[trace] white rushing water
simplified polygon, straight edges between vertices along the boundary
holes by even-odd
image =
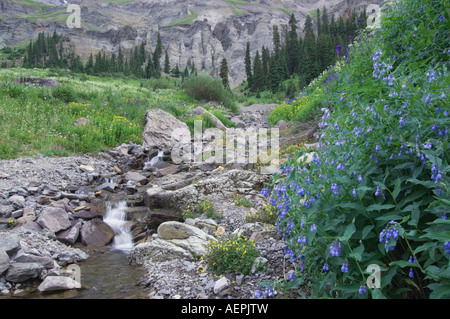
[[[163,160],[164,151],[163,150],[159,150],[157,155],[148,161],[144,163],[144,170],[148,170],[153,168],[154,165],[158,162]]]
[[[125,252],[129,252],[133,247],[133,242],[129,227],[126,226],[127,222],[126,217],[126,210],[127,206],[125,201],[121,201],[116,205],[112,206],[108,206],[108,208],[104,218],[104,222],[108,224],[116,233],[112,246],[113,249],[120,250]]]

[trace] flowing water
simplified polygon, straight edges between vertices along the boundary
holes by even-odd
[[[17,298],[36,299],[136,299],[145,298],[148,293],[144,287],[136,285],[142,280],[146,272],[145,268],[138,266],[133,266],[128,263],[127,257],[133,246],[132,237],[127,226],[126,213],[126,202],[123,201],[113,206],[109,206],[104,218],[104,221],[115,231],[116,235],[112,243],[105,247],[93,248],[87,248],[83,246],[76,247],[87,252],[90,257],[86,260],[79,262],[80,278],[83,289],[75,290],[71,290],[63,292],[42,294],[37,289],[37,285],[32,285],[24,290],[23,294],[14,296]]]
[[[149,170],[153,169],[153,166],[160,161],[162,161],[163,160],[164,152],[163,150],[159,150],[157,155],[148,161],[144,163],[144,167],[143,170]]]
[[[114,206],[109,206],[103,220],[115,231],[116,235],[113,240],[112,247],[113,249],[122,251],[127,253],[130,252],[133,247],[132,235],[130,234],[129,227],[127,227],[126,212],[127,205],[125,201],[122,201]]]

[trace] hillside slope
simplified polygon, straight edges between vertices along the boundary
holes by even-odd
[[[38,33],[42,31],[52,33],[56,30],[60,34],[69,34],[76,52],[86,61],[91,53],[95,54],[102,49],[106,52],[118,52],[119,46],[128,52],[142,41],[146,41],[155,47],[159,31],[164,49],[168,51],[171,65],[183,67],[194,64],[197,69],[205,69],[214,75],[218,74],[221,60],[224,56],[229,61],[230,83],[232,87],[238,85],[245,79],[244,68],[244,59],[246,43],[250,43],[253,53],[262,47],[272,48],[272,27],[277,24],[280,28],[288,26],[290,14],[294,13],[298,22],[298,30],[302,30],[307,15],[314,15],[316,10],[326,7],[329,13],[337,18],[341,15],[345,17],[354,9],[359,11],[371,3],[380,3],[380,0],[348,1],[333,0],[311,1],[307,0],[285,1],[281,0],[259,1],[215,0],[211,1],[191,0],[102,1],[94,2],[81,0],[69,2],[81,5],[81,29],[69,29],[65,23],[69,16],[64,1],[50,0],[33,1],[29,0],[0,0],[1,15],[0,32],[0,45],[15,45],[26,42],[31,38],[37,38]]]

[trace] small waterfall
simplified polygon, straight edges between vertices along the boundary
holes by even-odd
[[[126,227],[127,220],[126,219],[126,210],[127,206],[125,201],[122,201],[113,207],[109,206],[104,218],[104,222],[108,224],[116,233],[112,247],[113,249],[120,250],[125,252],[129,252],[133,247],[133,241],[128,227]]]
[[[152,169],[154,165],[158,162],[163,160],[164,152],[163,150],[159,150],[157,155],[151,159],[151,160],[144,163],[144,170],[148,170]]]

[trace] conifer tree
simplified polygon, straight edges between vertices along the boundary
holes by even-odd
[[[164,70],[164,72],[167,74],[171,73],[170,72],[170,65],[169,56],[167,50],[165,52]]]
[[[252,76],[253,78],[252,71],[251,61],[250,52],[250,44],[248,41],[246,47],[245,62],[245,69],[247,81],[247,86],[248,88],[252,88]]]
[[[264,83],[263,82],[263,72],[262,63],[260,58],[259,51],[256,51],[256,52],[253,65],[253,90],[251,91],[258,92],[262,91]]]
[[[221,62],[219,76],[221,77],[222,81],[224,87],[228,89],[229,87],[229,83],[228,74],[229,74],[227,61],[225,57],[224,57]]]

